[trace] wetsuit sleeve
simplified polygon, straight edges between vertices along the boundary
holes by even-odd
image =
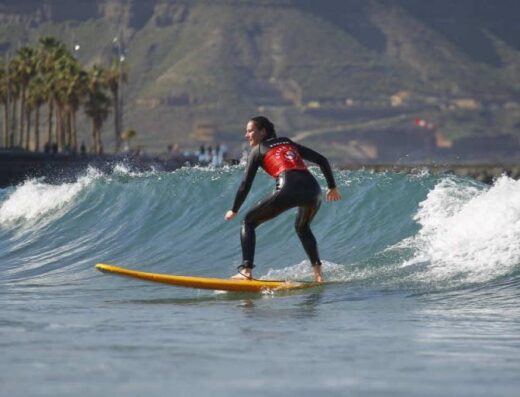
[[[302,145],[292,142],[297,149],[303,159],[313,162],[319,166],[326,180],[328,188],[331,189],[335,188],[336,186],[334,178],[330,164],[326,157],[315,151]]]
[[[245,200],[249,192],[258,169],[260,162],[259,149],[258,151],[259,146],[256,146],[251,152],[248,159],[243,180],[242,181],[236,194],[234,202],[232,209],[236,214]]]

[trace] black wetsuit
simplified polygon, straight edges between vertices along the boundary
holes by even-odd
[[[268,196],[255,205],[246,215],[242,223],[241,234],[241,240],[243,256],[243,268],[253,268],[256,241],[255,230],[258,225],[277,216],[290,208],[299,207],[298,213],[295,224],[296,231],[309,258],[312,265],[321,265],[318,252],[316,240],[310,228],[310,224],[319,209],[321,201],[321,190],[317,181],[300,161],[305,169],[286,169],[276,176],[276,189]],[[277,147],[288,146],[295,149],[299,157],[317,164],[325,176],[329,190],[335,187],[335,181],[328,160],[320,154],[304,146],[297,144],[287,138],[281,137],[265,140],[253,148],[248,158],[245,175],[236,195],[232,210],[236,213],[244,201],[250,189],[258,168],[262,167],[273,176],[273,171],[265,165],[266,154]]]

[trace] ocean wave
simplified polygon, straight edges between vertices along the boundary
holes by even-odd
[[[448,178],[441,181],[429,193],[426,199],[420,203],[414,219],[421,227],[417,235],[402,242],[400,246],[414,249],[414,256],[403,263],[403,267],[427,263],[426,271],[414,275],[418,278],[428,281],[438,281],[455,280],[467,283],[482,283],[512,273],[520,263],[520,247],[517,243],[520,238],[520,182],[503,175],[491,187],[485,188],[472,183],[464,183]]]
[[[186,167],[170,172],[136,172],[122,165],[116,165],[108,175],[93,168],[73,182],[54,185],[37,180],[28,181],[7,191],[0,204],[0,264],[0,279],[21,280],[38,277],[46,282],[92,276],[92,268],[97,261],[156,272],[227,277],[241,261],[239,231],[241,218],[250,206],[270,192],[273,187],[272,179],[261,172],[236,221],[224,222],[223,215],[231,205],[243,174],[243,166],[219,168]],[[465,178],[431,176],[427,172],[417,175],[355,171],[336,171],[337,182],[344,199],[337,203],[324,203],[312,227],[320,246],[326,280],[379,288],[442,289],[489,281],[518,271],[520,251],[515,242],[520,238],[520,182],[502,176],[491,188]],[[312,270],[293,228],[294,210],[260,226],[257,235],[257,276],[263,278],[312,279]],[[312,168],[321,184],[325,183],[318,169]]]
[[[5,199],[0,206],[0,225],[7,226],[21,220],[28,220],[33,221],[49,214],[63,210],[74,201],[77,196],[96,180],[100,178],[102,174],[94,168],[90,168],[85,175],[80,177],[74,182],[55,185],[42,182],[40,179],[31,179],[16,187]]]

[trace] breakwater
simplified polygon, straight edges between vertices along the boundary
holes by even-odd
[[[491,184],[495,180],[501,176],[506,175],[514,179],[520,179],[520,164],[427,164],[399,165],[391,164],[348,164],[338,167],[343,170],[354,171],[363,170],[377,172],[391,172],[411,174],[417,174],[426,171],[434,175],[452,174],[465,177],[470,177],[487,184]]]
[[[174,170],[182,165],[182,161],[174,158],[168,159],[135,155],[130,153],[103,155],[77,154],[64,154],[60,153],[54,154],[29,152],[21,150],[0,150],[0,188],[18,184],[27,179],[44,177],[48,182],[60,182],[75,178],[79,173],[84,173],[90,165],[101,171],[106,172],[112,169],[115,164],[124,164],[137,171],[157,170],[162,171]]]

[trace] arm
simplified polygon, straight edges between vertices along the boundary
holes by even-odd
[[[317,152],[305,146],[293,143],[302,157],[304,159],[312,162],[318,165],[326,179],[328,188],[331,189],[335,189],[336,186],[332,170],[328,161],[324,156]]]
[[[259,151],[257,145],[251,152],[248,158],[244,177],[242,181],[236,194],[232,209],[228,211],[225,215],[225,219],[229,220],[233,219],[236,214],[245,200],[249,192],[257,172],[258,168],[260,164],[259,157]]]
[[[324,156],[317,152],[305,146],[297,144],[293,142],[293,143],[298,150],[303,159],[310,161],[318,165],[326,179],[327,184],[328,188],[326,195],[327,201],[337,201],[341,199],[341,195],[339,191],[336,186],[332,170],[328,161]]]

